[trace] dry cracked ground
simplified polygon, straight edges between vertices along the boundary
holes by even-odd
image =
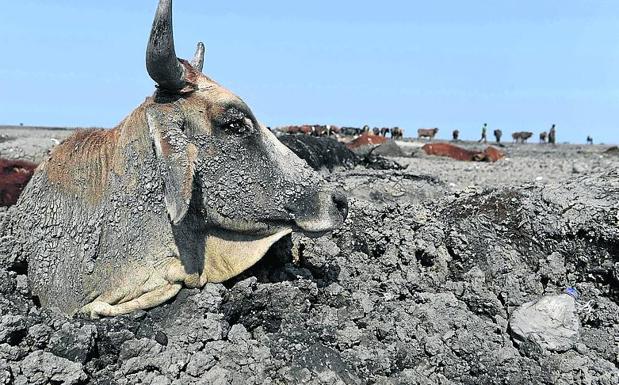
[[[343,227],[332,234],[312,239],[297,235],[279,242],[264,260],[242,276],[224,284],[207,284],[203,290],[183,290],[173,301],[149,311],[98,321],[71,319],[40,309],[29,294],[24,266],[10,262],[17,259],[3,239],[0,254],[0,384],[470,384],[619,384],[619,157],[606,152],[607,146],[544,146],[531,144],[505,147],[509,158],[494,164],[463,162],[421,155],[413,145],[403,147],[413,156],[394,159],[408,167],[404,170],[372,170],[361,167],[323,171],[326,178],[349,193],[351,214]],[[580,328],[573,346],[551,351],[532,340],[517,340],[512,333],[509,320],[516,307],[547,294],[559,293],[570,285],[582,293],[576,305]],[[0,157],[6,157],[8,142],[0,143]]]

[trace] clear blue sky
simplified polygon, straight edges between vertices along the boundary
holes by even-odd
[[[402,126],[411,135],[420,127],[440,127],[439,137],[448,138],[455,127],[467,138],[477,138],[484,122],[507,133],[517,130],[542,131],[557,123],[559,141],[583,142],[588,133],[597,141],[619,143],[619,0],[549,0],[323,1],[219,1],[175,0],[174,18],[177,55],[190,58],[199,39],[208,47],[204,72],[242,97],[251,106],[258,119],[271,126],[300,123],[330,123],[339,125]],[[91,126],[113,127],[154,90],[145,69],[144,52],[156,4],[156,0],[67,1],[0,0],[0,124]]]

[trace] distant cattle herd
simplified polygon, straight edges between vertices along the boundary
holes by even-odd
[[[316,124],[314,125],[294,125],[278,127],[273,130],[277,133],[286,134],[303,134],[322,137],[323,136],[347,136],[354,137],[366,134],[386,137],[388,135],[394,139],[403,139],[403,130],[399,127],[377,127],[371,128],[367,125],[360,127],[340,127],[333,125],[322,125]]]
[[[403,129],[399,127],[375,127],[371,128],[367,125],[360,127],[340,127],[333,125],[319,125],[295,125],[278,127],[272,130],[277,134],[302,134],[318,136],[357,137],[363,135],[372,135],[385,137],[389,136],[393,139],[399,140],[403,140]],[[553,123],[549,131],[540,132],[539,137],[539,143],[556,144],[556,127]],[[425,139],[432,141],[439,132],[439,128],[418,128],[416,139],[421,140]],[[533,137],[534,133],[530,131],[516,131],[511,134],[513,143],[527,143],[527,140]],[[501,144],[503,133],[501,129],[495,129],[493,133],[497,144]],[[483,124],[480,142],[487,143],[486,133],[487,124]],[[460,141],[460,130],[454,129],[452,132],[452,141]],[[588,144],[593,144],[593,138],[589,135],[586,139]]]

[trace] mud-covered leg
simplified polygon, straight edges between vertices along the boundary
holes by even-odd
[[[120,304],[114,305],[98,300],[92,302],[82,308],[81,312],[93,318],[99,318],[102,316],[115,316],[129,313],[136,310],[147,309],[159,305],[175,296],[180,290],[183,284],[179,283],[167,283],[162,286],[152,291],[146,293],[132,300]]]

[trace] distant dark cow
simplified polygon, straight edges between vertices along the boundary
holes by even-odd
[[[357,127],[341,127],[339,131],[340,134],[346,136],[354,136],[359,135],[362,133],[362,129]]]
[[[391,128],[391,135],[392,139],[400,139],[400,141],[403,137],[403,129],[400,129],[402,128],[396,126],[396,127]]]
[[[457,130],[453,130],[452,135],[453,141],[458,141],[459,139],[459,130],[455,129]]]
[[[382,136],[386,136],[387,134],[390,130],[390,129],[386,127],[382,127],[381,129],[380,127],[380,133]]]
[[[519,142],[522,143],[526,143],[527,140],[532,137],[533,133],[531,132],[515,132],[511,134],[515,144]]]
[[[10,206],[15,204],[21,192],[31,178],[37,166],[36,164],[27,161],[0,159],[0,206]]]
[[[586,139],[587,143],[587,144],[591,144],[592,146],[593,142],[593,139],[589,134]]]
[[[548,135],[546,131],[539,133],[539,139],[540,143],[546,143],[547,137]]]
[[[429,138],[429,140],[432,140],[439,130],[438,128],[420,128],[417,130],[418,134],[418,139],[425,137]]]
[[[497,144],[500,144],[501,139],[502,135],[502,130],[499,129],[495,129],[494,132],[494,134],[496,141]]]

